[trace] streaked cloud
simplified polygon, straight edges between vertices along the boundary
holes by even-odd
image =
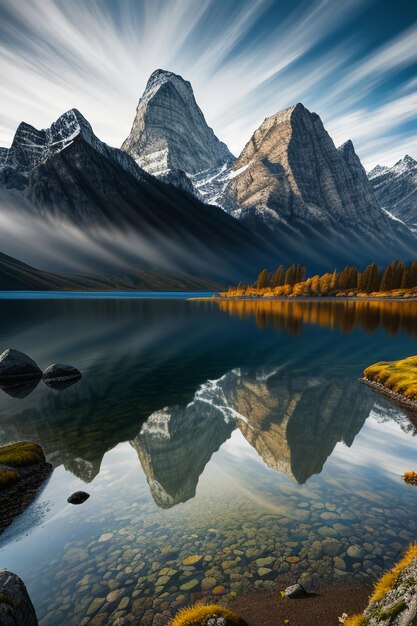
[[[415,88],[417,80],[417,9],[409,2],[407,18],[402,24],[371,20],[372,10],[383,14],[383,3],[373,0],[302,0],[297,3],[271,0],[123,0],[2,0],[0,7],[0,145],[9,145],[19,121],[24,120],[38,127],[46,127],[68,108],[77,107],[89,120],[98,136],[112,145],[120,145],[129,132],[138,100],[152,71],[160,67],[176,72],[192,82],[198,103],[216,132],[237,155],[263,118],[297,101],[318,112],[337,144],[351,137],[366,165],[371,166],[378,162],[391,163],[402,157],[406,148],[416,156],[416,143],[409,128],[417,119]],[[398,11],[401,16],[402,5],[399,1]]]

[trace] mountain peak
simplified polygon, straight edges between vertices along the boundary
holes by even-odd
[[[8,185],[12,188],[20,179],[28,176],[34,169],[65,150],[78,139],[103,156],[110,160],[115,162],[139,180],[144,180],[149,178],[126,153],[119,149],[113,148],[98,139],[94,133],[90,124],[77,108],[72,108],[61,115],[49,128],[39,130],[25,122],[20,123],[17,129],[10,149],[0,148],[0,173],[3,181],[8,181]]]
[[[411,155],[406,154],[403,159],[401,159],[397,162],[395,164],[392,168],[398,171],[404,171],[413,168],[417,165],[417,161],[410,156]]]
[[[168,81],[181,82],[191,86],[190,82],[185,80],[182,76],[171,71],[159,68],[153,71],[148,80],[147,85],[152,84],[156,82],[166,82]]]
[[[356,154],[353,143],[351,139],[348,139],[348,140],[339,146],[338,149],[340,152],[345,154],[348,153],[354,153]]]
[[[171,172],[180,171],[189,174],[195,174],[224,163],[232,158],[227,146],[218,139],[207,123],[201,110],[198,106],[190,83],[175,73],[166,70],[158,69],[151,74],[143,94],[139,101],[134,122],[130,134],[123,144],[122,149],[129,153],[139,165],[150,173],[163,178]]]
[[[407,225],[414,231],[416,231],[417,225],[417,161],[407,154],[391,167],[385,166],[377,166],[367,174],[372,185],[377,198],[379,202],[384,209]]]
[[[93,140],[94,134],[90,125],[78,110],[73,108],[63,114],[47,129],[40,130],[25,122],[20,123],[15,133],[10,150],[2,150],[1,167],[11,167],[22,172],[28,172],[50,156],[66,148],[80,133],[88,140]]]
[[[361,224],[364,230],[373,229],[376,223],[386,226],[387,221],[376,201],[362,165],[350,140],[337,150],[318,115],[310,111],[300,102],[266,119],[252,136],[233,167],[234,175],[226,190],[228,208],[232,214],[251,216],[257,214],[270,229],[281,228],[283,223],[291,227],[297,224],[343,225]]]
[[[157,69],[150,76],[146,85],[145,90],[138,103],[137,110],[138,111],[150,101],[164,85],[171,84],[183,98],[194,98],[192,87],[190,82],[185,80],[179,75],[167,70]]]

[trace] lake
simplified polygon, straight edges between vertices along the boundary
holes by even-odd
[[[165,624],[177,607],[212,596],[218,599],[300,580],[311,590],[337,584],[362,584],[376,579],[417,536],[417,490],[402,483],[401,474],[417,467],[416,417],[358,382],[364,368],[375,361],[398,359],[417,353],[417,304],[410,302],[188,301],[180,298],[0,300],[1,349],[12,347],[27,353],[43,368],[55,362],[69,363],[82,371],[82,380],[63,390],[50,389],[43,382],[10,395],[0,389],[0,445],[21,439],[40,442],[54,471],[31,506],[0,536],[0,565],[17,573],[26,583],[42,626],[114,624],[119,617],[128,617],[144,626]],[[81,507],[67,504],[67,496],[82,488],[92,495]]]

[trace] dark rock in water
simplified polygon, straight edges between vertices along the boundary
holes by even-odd
[[[87,500],[90,496],[91,495],[83,491],[77,491],[72,494],[67,498],[67,502],[76,505],[81,504]]]
[[[305,597],[308,595],[306,590],[305,589],[301,584],[297,583],[295,584],[290,586],[285,589],[285,596],[292,599],[297,599]]]
[[[44,370],[42,377],[44,381],[49,383],[52,382],[74,381],[81,378],[81,374],[79,370],[78,370],[72,366],[63,364],[52,364]]]
[[[28,356],[22,352],[9,348],[0,355],[0,381],[7,380],[27,378],[39,378],[42,376],[42,372],[36,363]]]
[[[0,570],[0,626],[38,626],[38,622],[34,608],[23,581],[15,574],[7,570]]]

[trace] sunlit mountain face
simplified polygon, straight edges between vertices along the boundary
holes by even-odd
[[[209,0],[197,7],[191,2],[169,4],[165,0],[133,2],[80,3],[71,11],[59,0],[2,4],[2,60],[5,73],[0,124],[0,224],[0,279],[3,289],[143,289],[145,284],[155,290],[194,284],[204,288],[250,278],[260,267],[303,261],[313,273],[350,264],[386,263],[395,258],[412,259],[417,244],[413,216],[415,207],[408,202],[414,174],[397,181],[398,167],[413,164],[415,105],[415,23],[412,11],[371,0],[359,4],[353,0],[342,5],[306,0],[298,6],[264,0],[219,8],[217,0]],[[365,167],[377,164],[377,177],[367,178]],[[385,176],[395,156],[396,170]]]

